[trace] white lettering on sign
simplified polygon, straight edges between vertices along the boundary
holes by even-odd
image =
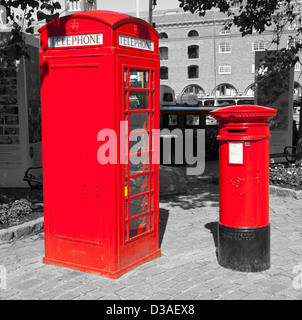
[[[243,164],[243,143],[229,143],[229,164]]]
[[[119,37],[119,45],[121,46],[139,49],[151,51],[154,51],[154,43],[153,41],[139,38],[132,37],[120,34]]]
[[[102,32],[97,34],[93,34],[75,35],[62,36],[50,37],[48,40],[48,47],[53,48],[65,47],[82,46],[102,45],[103,43],[103,36]]]

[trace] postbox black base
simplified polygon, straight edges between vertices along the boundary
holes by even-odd
[[[270,225],[258,228],[238,228],[228,227],[218,224],[218,263],[223,267],[237,271],[248,272],[257,272],[266,270],[270,268]]]

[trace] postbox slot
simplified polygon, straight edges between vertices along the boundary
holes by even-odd
[[[227,129],[228,133],[245,133],[248,131],[245,129],[228,129],[228,131]]]

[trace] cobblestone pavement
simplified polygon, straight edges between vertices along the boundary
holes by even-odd
[[[74,299],[129,300],[135,299],[176,300],[205,300],[224,299],[239,300],[302,299],[302,246],[301,242],[302,232],[302,200],[274,196],[270,195],[271,249],[271,269],[257,273],[246,273],[228,270],[218,265],[216,255],[216,230],[219,212],[219,195],[218,185],[204,182],[202,177],[189,178],[189,189],[186,195],[161,198],[160,205],[160,242],[162,253],[161,257],[138,267],[117,280],[113,280],[94,274],[84,273],[70,269],[43,264],[44,246],[43,234],[0,245],[0,265],[5,268],[7,276],[6,289],[0,286],[0,299],[51,299],[70,300]]]

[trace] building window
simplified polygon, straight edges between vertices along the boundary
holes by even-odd
[[[296,19],[297,20],[295,20],[291,23],[289,25],[288,30],[296,30],[300,28],[301,28],[301,21],[300,21]]]
[[[69,0],[69,11],[80,11],[81,9],[81,0]]]
[[[160,35],[160,39],[168,39],[168,37],[167,33],[163,32],[161,32]]]
[[[287,49],[292,48],[290,47],[295,47],[296,44],[301,44],[302,39],[296,38],[292,38],[289,40],[287,40]]]
[[[251,73],[254,74],[255,72],[255,64],[252,64]]]
[[[195,65],[193,66],[189,66],[188,69],[188,79],[195,79],[199,77],[199,67]]]
[[[199,46],[197,45],[192,45],[188,47],[188,59],[194,59],[199,58]]]
[[[200,98],[204,96],[205,96],[205,92],[204,89],[197,85],[190,85],[186,87],[185,87],[182,92],[181,95],[182,97],[185,94],[193,94],[197,95],[198,98]]]
[[[231,53],[231,44],[229,43],[224,42],[224,43],[219,44],[219,53]]]
[[[246,91],[245,89],[244,95],[249,96],[254,96],[256,87],[255,83],[252,84],[246,88]]]
[[[265,41],[261,40],[257,41],[252,44],[252,51],[264,51],[266,49],[266,45]]]
[[[168,79],[168,67],[160,67],[160,78],[161,80],[165,80]]]
[[[294,67],[294,71],[301,71],[301,66],[300,62],[297,62]]]
[[[229,64],[221,64],[223,65],[219,65],[219,74],[231,74],[231,65]]]
[[[236,7],[240,6],[241,2],[240,0],[234,0],[231,5],[232,7]]]
[[[188,37],[195,37],[199,36],[199,34],[196,30],[192,30],[188,33]]]
[[[236,89],[232,85],[228,84],[220,84],[213,90],[212,95],[214,95],[218,97],[227,96],[236,96],[238,93]]]
[[[159,48],[160,60],[168,60],[168,48],[166,47],[161,47]]]
[[[227,27],[224,27],[220,30],[219,35],[227,35],[231,34],[231,30]]]

